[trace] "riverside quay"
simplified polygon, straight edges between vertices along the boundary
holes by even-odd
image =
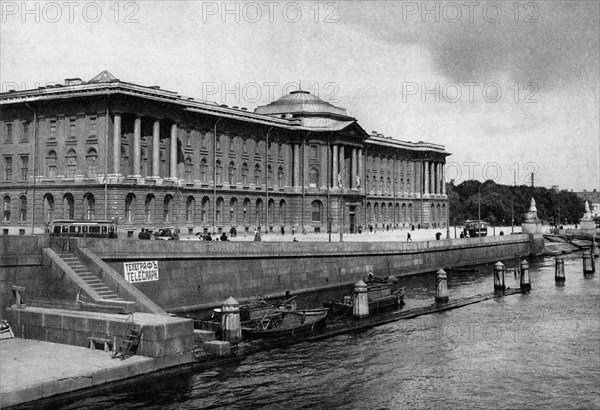
[[[1,233],[5,235],[42,233],[50,221],[57,219],[111,220],[117,223],[120,237],[136,237],[142,228],[178,227],[183,234],[258,230],[279,233],[341,231],[353,233],[359,230],[404,227],[445,227],[448,202],[444,182],[443,166],[448,155],[443,146],[431,143],[402,141],[365,131],[346,109],[335,106],[306,91],[294,91],[267,105],[258,107],[253,111],[189,98],[156,86],[143,86],[122,81],[105,70],[87,82],[77,78],[31,90],[11,91],[0,94],[0,119],[1,169],[0,196],[2,207]]]

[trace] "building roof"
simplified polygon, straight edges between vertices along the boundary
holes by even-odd
[[[337,107],[321,99],[317,96],[307,91],[301,90],[292,92],[265,106],[260,106],[255,109],[255,113],[272,116],[275,115],[279,116],[289,114],[297,116],[311,115],[343,117],[346,119],[352,119],[345,108]]]
[[[312,132],[332,132],[350,130],[367,143],[382,147],[401,148],[416,151],[427,151],[448,155],[443,146],[420,141],[415,143],[386,138],[380,135],[370,136],[364,131],[355,118],[349,116],[346,109],[335,106],[306,91],[294,91],[265,106],[259,107],[254,112],[220,105],[214,102],[185,97],[175,92],[161,89],[157,86],[150,87],[122,81],[106,70],[100,73],[87,82],[74,78],[65,80],[65,84],[50,85],[29,90],[12,90],[0,94],[0,106],[91,96],[124,95],[179,105],[185,111],[259,124],[292,130]]]

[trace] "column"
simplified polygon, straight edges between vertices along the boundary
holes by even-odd
[[[402,160],[402,171],[404,178],[404,182],[402,192],[404,196],[408,195],[408,194],[410,190],[409,181],[413,178],[410,178],[409,173],[408,161],[407,161]]]
[[[356,187],[359,188],[363,187],[365,183],[364,180],[364,174],[363,155],[362,150],[360,147],[358,150],[358,168],[357,172],[359,176],[360,180],[360,187]]]
[[[153,127],[153,131],[152,154],[152,178],[160,178],[160,120],[155,120]]]
[[[429,192],[429,162],[427,161],[423,161],[423,172],[424,188],[423,192],[426,196]]]
[[[346,186],[347,189],[345,162],[344,146],[340,144],[339,149],[339,172],[341,176],[342,186],[342,187]]]
[[[445,195],[446,195],[445,177],[444,166],[443,162],[442,164],[441,162],[441,176],[442,194]]]
[[[356,176],[358,175],[357,168],[357,162],[358,164],[357,155],[357,150],[354,146],[352,149],[352,159],[351,168],[352,168],[350,180],[351,181],[350,185],[352,188],[356,188]]]
[[[413,193],[416,194],[420,194],[422,181],[420,180],[422,179],[421,172],[420,173],[421,169],[419,162],[415,161],[412,163],[414,176],[413,177]]]
[[[332,164],[332,187],[336,188],[337,186],[338,188],[338,172],[339,174],[338,165],[339,158],[338,155],[338,147],[337,145],[333,145]]]
[[[298,144],[293,144],[293,186],[296,187],[300,186],[300,145]]]
[[[115,113],[114,116],[113,139],[113,174],[120,175],[120,168],[121,146],[121,113]]]
[[[177,130],[178,132],[177,124],[173,123],[171,127],[171,131],[170,135],[171,139],[170,144],[170,178],[174,180],[177,179]]]
[[[137,116],[134,121],[133,151],[133,177],[138,178],[142,177],[141,176],[141,117]]]

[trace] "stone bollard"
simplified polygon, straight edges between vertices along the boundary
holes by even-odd
[[[438,302],[448,302],[449,298],[448,293],[447,280],[447,276],[446,272],[441,268],[437,273],[437,281],[435,301]]]
[[[236,343],[242,341],[242,335],[239,304],[231,295],[222,305],[222,325],[223,339],[232,343]]]
[[[520,266],[521,274],[520,285],[520,289],[523,290],[530,290],[531,288],[529,276],[529,266],[528,261],[524,259],[521,263]]]
[[[504,281],[505,268],[504,264],[502,262],[498,261],[494,266],[494,289],[497,291],[504,291],[505,289],[505,279]]]
[[[564,259],[560,257],[556,258],[555,259],[555,281],[561,283],[565,281],[564,263]]]
[[[360,318],[369,316],[368,293],[368,288],[365,282],[360,280],[354,285],[353,302],[353,317]]]
[[[595,271],[595,265],[592,253],[585,252],[583,255],[583,273],[586,274],[593,274]]]

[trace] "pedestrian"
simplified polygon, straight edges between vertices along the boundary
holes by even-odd
[[[411,235],[409,231],[407,234],[407,241],[412,241]]]
[[[296,230],[294,225],[293,227],[292,225],[292,235],[295,235]]]
[[[224,233],[226,232],[223,232],[220,238],[221,241],[228,241],[228,238],[226,234]]]
[[[145,233],[145,228],[142,228],[139,234],[138,235],[138,239],[145,239],[146,234]]]
[[[293,239],[293,242],[298,242],[298,240],[295,236]]]

